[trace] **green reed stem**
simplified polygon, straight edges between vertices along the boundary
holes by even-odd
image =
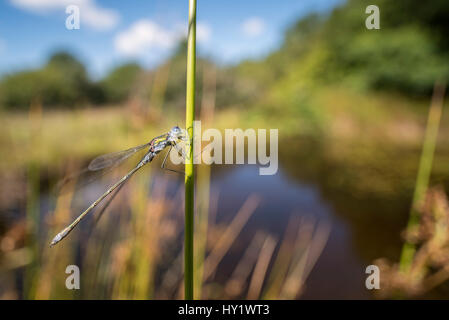
[[[411,231],[419,225],[420,217],[419,210],[422,205],[426,191],[427,191],[430,177],[437,138],[442,111],[445,88],[443,84],[436,84],[435,86],[429,113],[423,146],[418,171],[409,219],[407,227],[407,231]],[[400,270],[407,273],[410,269],[416,250],[416,245],[406,240],[402,249],[400,261]]]
[[[186,127],[189,133],[191,141],[188,156],[185,163],[185,220],[184,261],[184,277],[185,299],[193,300],[193,282],[194,284],[193,269],[194,257],[193,253],[194,215],[194,178],[193,155],[193,123],[195,115],[195,81],[196,59],[196,0],[189,0],[189,23],[188,32],[187,55],[187,75],[186,98]]]

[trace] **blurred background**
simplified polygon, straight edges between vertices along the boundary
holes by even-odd
[[[273,176],[259,176],[259,165],[197,165],[195,233],[195,298],[296,299],[449,298],[449,213],[445,190],[449,185],[448,112],[442,112],[445,82],[449,81],[449,5],[448,1],[389,0],[198,1],[197,117],[204,128],[279,128],[279,171]],[[8,0],[0,3],[0,299],[182,299],[184,176],[161,169],[157,159],[129,181],[119,194],[79,225],[59,246],[49,249],[48,242],[126,171],[126,165],[99,177],[77,175],[95,156],[140,145],[178,125],[183,126],[185,117],[186,37],[188,1]],[[381,291],[366,289],[366,267],[374,263],[381,268]],[[67,265],[80,266],[81,284],[79,291],[65,288]],[[380,8],[380,30],[367,30],[365,7],[373,4]],[[80,30],[66,29],[66,7],[71,4],[80,6]],[[417,251],[408,261],[408,272],[398,271],[404,240]],[[412,230],[403,231],[417,213],[421,217]],[[58,181],[67,177],[64,191],[59,193]],[[138,155],[128,161],[128,169],[140,161]],[[429,107],[433,112],[428,125]]]

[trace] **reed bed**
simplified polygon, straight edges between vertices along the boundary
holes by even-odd
[[[36,209],[41,220],[40,227],[21,232],[18,237],[30,237],[38,239],[36,252],[23,241],[11,233],[4,235],[0,243],[11,243],[8,248],[4,247],[2,253],[2,262],[8,257],[8,265],[1,264],[2,274],[26,274],[29,284],[22,288],[11,282],[2,294],[1,298],[55,299],[183,299],[182,239],[183,235],[183,192],[177,177],[164,177],[148,170],[125,187],[99,219],[94,215],[59,246],[50,249],[46,243],[53,233],[68,222],[77,213],[75,204],[80,191],[74,192],[75,184],[69,186],[72,190],[57,198],[54,208],[47,213]],[[222,262],[230,255],[236,255],[234,247],[250,217],[257,214],[260,198],[256,195],[250,196],[242,205],[240,209],[228,223],[216,223],[214,217],[220,195],[211,192],[210,206],[207,212],[207,227],[196,229],[196,239],[205,239],[203,246],[203,256],[194,261],[203,261],[203,272],[196,285],[200,288],[196,297],[205,299],[214,298],[264,298],[275,299],[281,297],[291,299],[299,298],[308,274],[329,232],[313,221],[302,221],[289,226],[289,236],[279,241],[276,237],[263,230],[256,231],[247,250],[237,254],[241,256],[232,268],[230,277],[224,280],[221,274],[223,270]],[[65,285],[65,268],[71,264],[79,265],[81,273],[81,290],[66,290]],[[283,270],[279,275],[279,265]],[[23,219],[18,225],[25,224]]]

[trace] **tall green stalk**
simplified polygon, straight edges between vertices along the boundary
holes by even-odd
[[[185,299],[193,299],[193,285],[194,281],[193,272],[193,267],[194,257],[193,253],[194,215],[194,178],[193,155],[193,123],[195,115],[195,81],[196,59],[196,0],[189,0],[189,23],[188,32],[187,55],[187,70],[186,103],[186,125],[191,141],[185,163],[185,221],[184,262],[184,277]]]
[[[432,101],[429,112],[422,153],[421,155],[416,183],[415,188],[410,215],[407,227],[407,231],[411,231],[419,225],[420,217],[419,210],[422,205],[423,200],[428,187],[432,166],[436,143],[439,127],[442,111],[445,88],[445,86],[437,83],[435,86]],[[400,270],[407,273],[410,269],[416,251],[416,247],[413,243],[406,241],[403,246],[400,261]]]

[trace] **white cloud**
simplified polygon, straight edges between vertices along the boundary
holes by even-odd
[[[161,49],[167,49],[172,47],[178,39],[178,32],[170,31],[150,20],[144,19],[136,22],[128,29],[118,34],[115,39],[115,47],[119,53],[130,56],[134,56],[142,54],[146,51],[154,48]]]
[[[124,55],[131,56],[138,56],[154,49],[168,49],[172,48],[183,38],[187,37],[187,27],[183,24],[177,23],[173,30],[167,29],[153,21],[148,19],[143,19],[135,22],[126,30],[119,33],[115,38],[115,47],[118,52]],[[209,40],[212,32],[210,27],[204,23],[197,23],[197,41],[200,43],[204,43]]]
[[[119,20],[119,15],[117,11],[99,7],[94,0],[10,0],[11,3],[17,7],[34,13],[41,13],[58,11],[59,10],[65,13],[65,8],[70,5],[77,5],[80,9],[81,28],[84,22],[89,27],[99,30],[105,30],[110,29],[116,26]]]
[[[245,35],[251,37],[256,37],[262,34],[265,29],[265,23],[261,18],[255,17],[251,17],[244,21],[242,25],[242,30]]]
[[[208,42],[211,36],[212,32],[212,31],[208,24],[202,23],[203,22],[198,22],[197,24],[197,28],[196,33],[197,31],[196,37],[198,42],[200,43],[204,43]]]

